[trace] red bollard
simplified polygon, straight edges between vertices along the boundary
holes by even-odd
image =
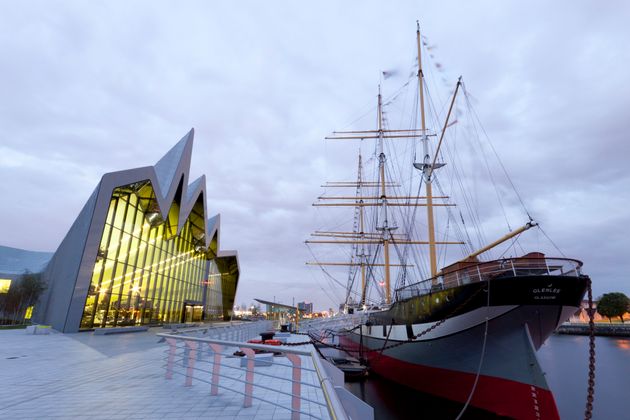
[[[218,395],[219,388],[218,388],[220,368],[221,358],[221,353],[223,349],[223,345],[208,343],[209,347],[211,348],[214,353],[214,359],[212,374],[211,395]]]
[[[287,353],[286,356],[288,360],[290,360],[293,366],[292,371],[292,403],[291,405],[292,411],[291,420],[297,420],[300,418],[301,400],[301,359],[299,355]]]
[[[196,357],[196,350],[198,346],[198,343],[194,341],[186,341],[185,344],[189,348],[188,365],[186,376],[185,386],[192,386],[193,373],[194,365]]]
[[[253,385],[254,373],[255,357],[255,353],[253,349],[249,348],[241,348],[240,350],[248,357],[247,366],[246,379],[245,390],[244,407],[251,407],[252,405]]]

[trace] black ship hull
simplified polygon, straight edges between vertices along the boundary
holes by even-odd
[[[387,310],[370,313],[364,324],[342,336],[342,343],[367,360],[372,371],[382,376],[423,392],[465,403],[506,416],[525,419],[558,418],[556,405],[537,360],[535,352],[562,322],[578,309],[587,287],[588,277],[575,272],[570,275],[530,274],[504,273],[482,281],[441,289],[398,300]]]

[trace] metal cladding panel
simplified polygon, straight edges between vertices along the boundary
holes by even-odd
[[[216,260],[222,274],[222,283],[221,287],[223,312],[224,320],[230,320],[231,316],[240,275],[240,269],[237,251],[220,251]]]
[[[89,289],[93,270],[113,190],[117,187],[146,179],[150,179],[153,175],[152,166],[105,174],[101,181],[99,191],[90,225],[78,270],[75,278],[76,280],[68,310],[67,318],[64,327],[63,332],[78,332],[85,303]]]
[[[9,247],[4,246],[0,246],[0,275],[20,275],[27,271],[34,273],[43,272],[54,254],[51,252],[44,252],[32,251]]]
[[[75,287],[78,273],[92,219],[100,184],[99,184],[88,200],[58,248],[43,274],[44,279],[48,285],[46,291],[34,313],[34,320],[41,323],[50,324],[54,329],[66,332],[66,322],[70,303]]]

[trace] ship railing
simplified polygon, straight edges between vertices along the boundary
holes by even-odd
[[[174,334],[158,334],[167,344],[164,356],[165,379],[170,380],[178,376],[183,378],[183,386],[208,389],[202,393],[221,400],[218,404],[228,403],[233,411],[234,396],[242,396],[242,409],[237,407],[238,415],[249,418],[265,412],[270,418],[313,419],[334,419],[345,420],[350,418],[347,413],[352,412],[362,418],[373,419],[373,409],[344,389],[342,372],[331,364],[320,358],[314,349],[267,345]]]
[[[327,318],[322,318],[306,321],[302,321],[299,326],[299,332],[303,333],[321,335],[325,336],[328,331],[340,331],[353,329],[358,325],[365,323],[367,319],[367,314],[361,313],[355,313],[353,314],[341,314]]]
[[[579,277],[581,273],[582,262],[574,259],[537,257],[533,258],[520,257],[495,260],[488,262],[460,263],[463,267],[451,270],[445,269],[438,276],[405,286],[396,290],[395,295],[397,300],[401,300],[430,293],[438,290],[506,277],[546,276],[558,276]]]

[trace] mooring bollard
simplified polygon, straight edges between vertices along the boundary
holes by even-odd
[[[198,343],[194,341],[185,341],[186,346],[189,350],[186,377],[185,386],[192,386],[193,372],[196,356],[196,350],[198,346]]]
[[[169,347],[169,351],[167,363],[166,375],[166,379],[172,379],[173,373],[173,367],[176,350],[176,339],[170,338],[166,338],[166,342],[168,343]]]
[[[290,360],[293,366],[292,371],[292,409],[291,420],[297,420],[300,418],[301,398],[301,359],[299,355],[295,354],[286,353],[287,360]]]
[[[211,384],[211,395],[218,395],[218,387],[220,376],[219,377],[220,369],[221,357],[221,353],[223,350],[223,346],[218,344],[207,343],[214,353],[213,362],[213,366]]]
[[[255,353],[253,349],[249,348],[239,348],[246,356],[248,358],[247,363],[246,377],[245,390],[244,407],[251,407],[252,405],[253,385],[254,375],[255,357]]]

